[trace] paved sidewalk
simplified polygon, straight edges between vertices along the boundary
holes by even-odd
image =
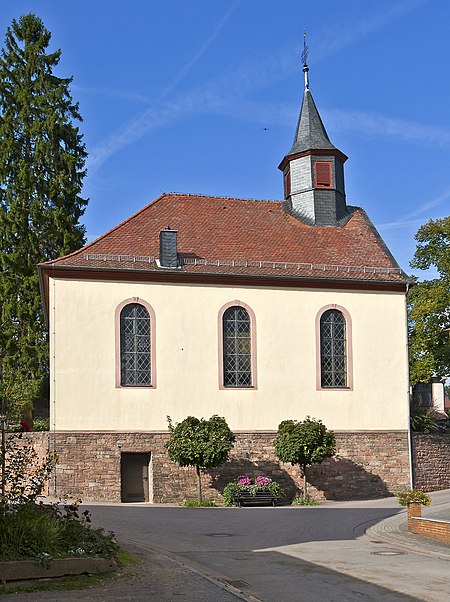
[[[450,560],[450,545],[433,539],[414,534],[409,532],[407,526],[407,509],[370,527],[366,532],[370,537],[379,539],[390,543],[390,544],[413,552],[436,556],[445,559]],[[422,508],[422,516],[450,521],[450,490],[429,493],[433,500],[430,506]]]
[[[176,600],[182,602],[237,602],[241,600],[248,602],[259,602],[254,596],[244,594],[231,584],[209,578],[205,573],[197,571],[181,561],[147,547],[127,543],[126,547],[140,559],[139,565],[127,567],[115,577],[105,579],[102,583],[83,589],[0,594],[0,602],[88,602],[172,602]]]

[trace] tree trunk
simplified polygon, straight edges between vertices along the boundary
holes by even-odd
[[[1,500],[3,501],[5,500],[6,480],[6,435],[5,431],[6,429],[5,420],[5,416],[2,415],[0,418],[1,422],[1,483]]]
[[[200,467],[198,466],[196,466],[196,470],[198,489],[198,494],[199,502],[202,502],[202,489],[201,482]]]
[[[304,466],[302,467],[303,473],[303,499],[306,501],[308,499],[307,488],[306,469],[306,466]]]

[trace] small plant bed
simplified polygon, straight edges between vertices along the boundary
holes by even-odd
[[[246,505],[270,505],[274,506],[284,498],[284,491],[278,483],[274,482],[268,477],[260,476],[253,478],[245,476],[241,476],[233,482],[227,484],[224,489],[223,494],[224,504],[227,506],[236,505],[239,507]]]
[[[204,500],[200,501],[196,500],[186,500],[184,501],[179,503],[178,505],[182,507],[198,508],[199,507],[216,507],[214,501],[208,500]]]
[[[294,498],[291,503],[292,506],[316,506],[320,505],[320,501],[314,500],[308,497],[304,498],[303,496],[299,496]]]
[[[124,579],[131,579],[135,577],[137,570],[139,573],[142,569],[135,567],[142,562],[136,555],[131,553],[127,549],[120,548],[115,559],[117,566],[117,570],[100,573],[101,572],[92,573],[74,574],[57,577],[52,577],[46,574],[45,578],[31,578],[29,574],[25,579],[15,580],[7,580],[5,579],[0,582],[0,594],[27,593],[44,591],[77,590],[98,586],[112,588],[112,583],[119,582]],[[31,561],[17,561],[15,564],[19,565]],[[34,567],[39,567],[35,563]],[[56,563],[52,563],[52,567]]]
[[[79,512],[78,503],[66,504],[61,507],[56,504],[47,505],[42,503],[26,502],[14,506],[0,505],[0,561],[5,569],[14,561],[30,561],[44,569],[49,569],[54,560],[71,559],[103,559],[107,561],[97,563],[101,568],[98,572],[104,571],[106,566],[111,570],[116,566],[114,560],[120,550],[113,533],[107,533],[103,530],[91,527],[89,511]],[[82,566],[83,562],[77,562]]]

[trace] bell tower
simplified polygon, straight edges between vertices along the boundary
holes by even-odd
[[[304,94],[298,123],[292,147],[279,166],[284,178],[284,206],[286,211],[308,224],[324,226],[338,226],[344,224],[348,215],[345,195],[344,176],[344,163],[347,157],[331,143],[309,89],[308,48],[306,44],[306,31],[302,56],[304,79]]]

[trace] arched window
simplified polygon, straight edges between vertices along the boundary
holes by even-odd
[[[143,387],[152,386],[151,363],[151,340],[150,331],[151,327],[149,311],[139,303],[131,303],[124,306],[120,313],[120,386]]]
[[[347,354],[346,331],[346,322],[342,312],[334,309],[326,310],[321,316],[320,321],[320,363],[321,387],[325,388],[330,387],[334,388],[347,387]]]
[[[222,320],[223,358],[223,387],[252,387],[252,364],[251,333],[251,323],[249,315],[245,308],[241,306],[230,306],[223,314]]]

